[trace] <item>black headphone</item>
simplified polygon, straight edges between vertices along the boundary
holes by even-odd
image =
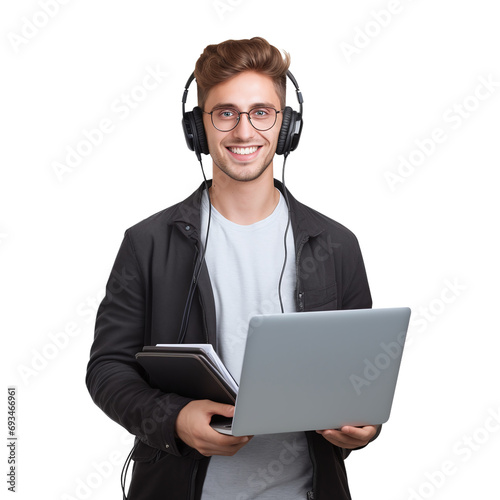
[[[287,76],[295,86],[297,98],[300,106],[300,112],[295,111],[287,105],[283,111],[282,124],[277,144],[276,154],[288,156],[290,152],[295,150],[298,145],[303,125],[303,98],[297,82],[291,72],[287,70]],[[182,124],[187,145],[190,150],[195,152],[199,161],[201,161],[201,153],[205,154],[209,154],[208,144],[203,123],[203,112],[200,107],[196,106],[191,112],[185,112],[185,106],[188,93],[188,89],[195,76],[193,72],[186,83],[182,99],[182,114],[183,112]]]

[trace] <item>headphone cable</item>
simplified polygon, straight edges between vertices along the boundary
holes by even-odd
[[[206,252],[207,248],[209,232],[210,231],[211,213],[211,202],[208,184],[204,170],[202,161],[200,156],[199,160],[204,180],[205,189],[207,193],[209,210],[207,229],[204,246],[200,259],[195,266],[184,310],[178,341],[179,344],[183,343],[187,330],[190,314],[192,302],[198,282],[199,275],[200,275]]]
[[[284,259],[282,268],[279,280],[278,289],[278,293],[280,305],[281,313],[284,313],[284,309],[281,292],[282,282],[284,274],[287,261],[287,236],[291,220],[291,213],[285,181],[285,167],[287,159],[289,152],[285,152],[282,170],[282,178],[283,192],[285,200],[287,205],[288,211],[288,218],[286,227],[284,235]]]
[[[126,459],[122,469],[121,476],[121,485],[123,496],[123,500],[127,500],[127,496],[125,490],[126,482],[126,478],[128,471],[129,466],[131,462],[133,452],[134,452],[140,442],[137,439],[132,449]]]

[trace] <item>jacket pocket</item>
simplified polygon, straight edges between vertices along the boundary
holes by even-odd
[[[154,448],[139,440],[136,448],[133,453],[131,458],[134,462],[149,463],[154,463],[162,459],[167,453],[161,450]]]
[[[337,309],[337,287],[336,283],[334,283],[325,288],[306,291],[304,293],[303,298],[306,311],[325,310],[333,310]]]

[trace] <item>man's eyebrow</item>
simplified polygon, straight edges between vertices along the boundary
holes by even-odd
[[[232,103],[217,103],[212,109],[212,110],[229,108],[239,110],[239,108],[236,104]],[[258,102],[250,105],[249,109],[257,108],[260,107],[275,108],[275,104],[268,102]]]
[[[219,103],[215,105],[214,105],[212,109],[230,108],[238,109],[237,108],[237,106],[235,104],[231,103]]]

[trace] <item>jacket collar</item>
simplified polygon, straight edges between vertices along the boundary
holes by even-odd
[[[295,199],[290,192],[280,181],[274,178],[274,185],[283,194],[286,188],[286,191],[290,208],[292,225],[295,236],[303,235],[306,237],[315,237],[324,231],[325,227],[320,218],[314,217],[312,211],[307,207]],[[202,196],[205,189],[205,183],[203,182],[196,191],[183,201],[175,206],[172,216],[172,220],[174,224],[186,226],[187,225],[191,226],[197,231],[201,225],[200,219]],[[209,179],[207,183],[210,188],[213,180]]]

